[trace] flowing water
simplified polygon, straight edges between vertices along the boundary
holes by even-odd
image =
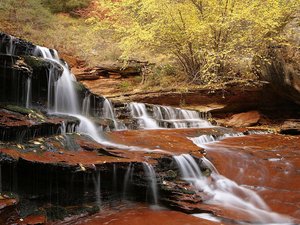
[[[196,145],[203,148],[206,148],[206,145],[204,144],[216,142],[222,140],[226,138],[233,137],[240,137],[245,135],[242,133],[231,133],[229,134],[225,134],[220,136],[212,135],[202,135],[198,137],[190,138],[189,139]]]
[[[205,203],[219,205],[230,209],[243,214],[249,215],[252,220],[256,223],[273,224],[292,224],[292,220],[276,213],[272,212],[266,204],[259,195],[255,192],[239,185],[233,181],[219,174],[213,170],[211,176],[212,180],[202,174],[197,163],[192,156],[187,154],[177,156],[173,156],[182,174],[182,178],[186,181],[190,183],[197,189],[204,192],[208,196],[211,198]],[[207,162],[207,159],[204,160]]]
[[[32,83],[31,77],[29,77],[27,78],[26,93],[26,108],[30,108],[31,104],[32,87],[31,83]]]
[[[173,156],[182,174],[182,179],[190,183],[197,189],[203,192],[211,198],[205,203],[216,205],[220,205],[229,209],[249,215],[256,222],[262,224],[291,224],[290,219],[272,212],[266,204],[257,193],[249,189],[239,185],[233,181],[219,174],[214,165],[207,158],[202,158],[201,162],[212,171],[211,175],[211,179],[203,175],[200,170],[198,164],[192,156],[184,153],[183,155]],[[89,118],[91,110],[91,95],[87,93],[81,105],[74,86],[76,81],[75,77],[70,71],[67,64],[60,60],[57,51],[42,47],[37,46],[35,50],[35,55],[51,61],[61,66],[63,70],[62,76],[56,80],[55,76],[54,67],[50,67],[48,73],[48,111],[54,114],[59,114],[73,116],[79,119],[80,123],[77,129],[78,132],[88,135],[97,142],[106,145],[131,150],[153,151],[152,150],[135,147],[120,145],[107,141],[102,135],[102,130],[92,122]],[[164,106],[153,106],[152,113],[144,103],[129,103],[129,107],[132,117],[139,121],[140,128],[145,129],[176,128],[212,127],[208,120],[210,115],[206,113],[201,113],[190,110],[185,110]],[[152,194],[154,203],[158,205],[157,176],[153,167],[144,161],[143,166]],[[102,116],[113,121],[115,129],[126,129],[123,124],[118,123],[112,104],[108,99],[105,99],[103,105]],[[204,147],[209,143],[218,141],[231,136],[239,136],[244,135],[241,133],[221,136],[205,135],[195,138],[190,138],[197,146]],[[98,171],[93,178],[97,205],[101,208],[101,186],[100,171]],[[129,164],[124,179],[123,187],[124,197],[125,198],[134,173],[134,168],[132,164]],[[28,77],[26,91],[26,107],[31,107],[31,78]],[[6,49],[7,54],[14,54],[15,50],[14,39],[12,36]],[[116,166],[113,166],[113,183],[114,189],[117,184]],[[65,136],[68,131],[66,124],[62,122],[61,133]],[[0,190],[2,185],[1,182],[1,164],[0,167]],[[157,151],[164,152],[162,149]]]
[[[152,193],[153,199],[154,204],[157,205],[158,203],[158,198],[157,181],[156,174],[154,169],[153,166],[146,162],[143,162],[143,165],[146,176]]]
[[[172,107],[166,106],[155,105],[153,109],[153,118],[158,121],[160,122],[160,126],[165,128],[170,126],[172,128],[200,128],[209,127],[213,126],[207,121],[211,117],[209,113],[203,112],[199,112],[190,110],[186,110]]]
[[[96,201],[97,205],[99,208],[100,210],[101,208],[101,184],[100,171],[96,171],[98,172],[94,175],[93,179],[95,191]]]
[[[129,103],[129,107],[131,112],[132,117],[138,119],[139,121],[140,128],[145,129],[158,129],[159,127],[156,121],[152,118],[149,115],[146,108],[146,105],[142,103],[138,103],[132,102],[134,103]]]
[[[129,163],[128,167],[125,174],[123,185],[123,199],[126,199],[126,194],[128,190],[128,187],[130,183],[130,178],[132,177],[133,171],[133,167],[131,163]]]
[[[83,101],[82,108],[82,115],[86,116],[86,117],[90,116],[91,102],[91,95],[90,93],[86,93],[85,97]]]
[[[210,116],[208,113],[189,110],[185,110],[177,108],[167,106],[153,105],[153,112],[149,111],[144,103],[139,103],[133,102],[129,103],[129,107],[132,117],[138,119],[140,128],[145,129],[173,128],[200,128],[213,127],[208,120]]]
[[[109,119],[113,121],[114,125],[114,129],[117,130],[125,130],[127,129],[125,125],[122,123],[117,121],[116,118],[113,106],[111,102],[111,101],[106,98],[104,98],[103,109],[102,108],[103,116],[103,117]]]

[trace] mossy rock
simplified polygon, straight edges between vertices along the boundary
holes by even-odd
[[[4,106],[0,106],[0,107],[13,112],[19,113],[25,115],[30,115],[28,114],[35,112],[31,109],[29,109],[21,106],[15,105],[6,105]]]
[[[166,176],[163,178],[166,180],[175,180],[177,177],[178,176],[177,172],[172,170],[168,170],[166,173]]]
[[[39,57],[31,56],[23,56],[25,63],[30,66],[33,70],[35,72],[43,71],[46,69],[54,68],[55,69],[55,73],[58,75],[57,78],[61,75],[62,75],[63,71],[64,70],[62,66],[57,63],[56,62],[45,59]]]
[[[54,206],[44,209],[46,210],[47,218],[52,221],[63,220],[68,214],[67,210],[63,207],[59,206]]]
[[[82,83],[78,82],[75,82],[73,83],[76,90],[76,92],[83,93],[84,93],[88,90],[87,89]]]

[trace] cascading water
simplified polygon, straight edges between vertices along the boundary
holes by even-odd
[[[47,48],[43,47],[37,46],[35,51],[35,55],[40,56],[40,55],[45,59],[53,61],[57,63],[63,68],[63,72],[62,76],[58,79],[56,86],[55,93],[55,101],[54,112],[57,113],[62,113],[79,114],[78,98],[75,91],[74,83],[76,80],[74,76],[70,71],[67,64],[66,63],[62,63],[60,59],[56,50],[51,50]],[[53,75],[49,75],[49,80],[50,78]],[[52,88],[48,87],[48,90]]]
[[[202,174],[197,163],[191,155],[185,154],[177,156],[173,156],[178,166],[184,180],[192,184],[195,188],[209,196],[211,198],[205,203],[219,205],[244,214],[248,215],[252,218],[254,223],[275,224],[292,224],[292,221],[288,218],[273,212],[269,208],[256,192],[241,186],[236,183],[217,173],[214,168],[211,174],[212,180]],[[206,158],[204,163],[209,162]]]
[[[14,55],[15,53],[15,49],[16,45],[14,43],[16,39],[16,38],[12,36],[8,36],[9,38],[9,43],[6,47],[6,54],[10,55]]]
[[[53,97],[54,99],[54,108],[53,113],[58,114],[64,114],[76,117],[80,120],[80,124],[78,128],[78,131],[86,134],[101,144],[104,140],[101,136],[99,131],[93,122],[86,117],[80,114],[79,106],[78,102],[78,98],[75,91],[74,83],[76,80],[74,76],[70,71],[67,65],[61,62],[58,55],[57,51],[53,50],[49,50],[48,48],[37,46],[35,51],[35,55],[40,56],[46,59],[54,62],[59,64],[63,69],[63,73],[61,77],[57,80],[56,84],[53,84],[54,76],[54,74],[50,74],[54,71],[49,69],[48,94],[48,107],[50,107],[50,102]],[[53,88],[53,85],[55,86],[54,93],[52,92]],[[51,108],[48,108],[49,111],[52,111]]]
[[[29,108],[31,104],[32,87],[31,83],[32,83],[31,77],[29,77],[27,78],[26,93],[26,108]]]
[[[95,189],[96,202],[98,207],[101,208],[101,184],[100,171],[97,171],[97,172],[93,178],[94,185]]]
[[[124,179],[123,188],[123,199],[127,198],[126,197],[126,194],[128,189],[129,181],[130,177],[132,176],[133,168],[132,164],[130,163],[126,171]]]
[[[239,137],[244,136],[244,134],[239,132],[240,133],[235,133],[225,134],[220,136],[210,135],[202,135],[198,137],[190,138],[189,139],[196,145],[200,147],[205,148],[205,144],[214,142],[222,140],[226,138],[235,137]]]
[[[153,109],[154,113],[153,114],[153,118],[154,118],[162,123],[171,124],[172,127],[177,128],[188,128],[207,127],[211,127],[211,124],[206,120],[210,117],[208,113],[200,113],[196,111],[179,109],[180,108],[175,108],[167,106],[163,106],[155,105]]]
[[[207,119],[210,117],[208,113],[200,113],[196,111],[179,109],[180,108],[175,108],[167,106],[153,105],[153,113],[148,112],[145,104],[141,103],[136,103],[134,102],[129,104],[129,107],[132,117],[138,119],[140,123],[141,128],[146,129],[171,128],[199,128],[210,127],[212,126]]]
[[[158,203],[158,197],[157,184],[157,180],[155,171],[153,167],[153,166],[146,162],[143,162],[144,171],[145,171],[148,181],[149,185],[151,188],[154,204],[157,205]]]
[[[149,116],[145,105],[146,104],[133,102],[128,104],[131,112],[132,117],[138,119],[140,123],[141,128],[146,129],[158,129],[159,127],[156,121]]]
[[[91,102],[91,97],[90,93],[86,93],[85,97],[82,104],[82,115],[87,116],[91,115],[90,114]]]
[[[114,109],[111,102],[108,99],[104,98],[102,113],[103,111],[103,117],[108,119],[112,120],[114,124],[114,128],[117,130],[125,130],[126,128],[127,127],[123,124],[117,121],[115,117]]]

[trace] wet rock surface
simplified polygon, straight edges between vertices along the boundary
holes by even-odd
[[[158,225],[162,224],[167,225],[207,225],[230,224],[228,223],[224,223],[214,222],[203,219],[197,218],[183,213],[166,210],[157,210],[146,207],[141,205],[138,205],[133,208],[129,208],[113,210],[106,212],[97,214],[93,216],[86,218],[76,218],[73,222],[71,217],[69,222],[76,224],[84,224],[91,225],[102,224],[123,225],[129,224],[136,225],[144,224],[147,225]],[[68,224],[69,221],[64,222],[54,223],[54,225]]]
[[[298,169],[300,168],[299,152],[300,141],[299,137],[278,135],[274,134],[266,135],[252,135],[243,137],[231,138],[226,139],[217,143],[207,144],[207,156],[214,164],[220,173],[242,185],[250,188],[258,192],[272,209],[276,212],[292,216],[300,220],[299,208],[300,188],[300,177]],[[223,162],[226,157],[226,163]]]
[[[205,110],[191,111],[137,103],[127,104],[121,101],[113,103],[104,98],[93,93],[80,83],[76,82],[64,61],[60,59],[56,51],[40,47],[14,37],[0,33],[0,51],[6,55],[0,58],[1,68],[1,84],[8,92],[1,92],[0,123],[0,190],[3,198],[0,198],[0,222],[4,224],[144,224],[219,224],[256,223],[290,221],[295,224],[299,221],[282,219],[281,215],[273,215],[277,211],[299,220],[299,137],[265,133],[242,128],[231,129],[212,126],[213,118],[205,111],[210,111],[222,118],[232,116],[232,126],[246,126],[260,123],[260,114],[249,110],[259,110],[264,115],[280,106],[284,110],[276,115],[282,122],[292,115],[296,117],[298,108],[283,100],[274,101],[274,95],[264,94],[266,89],[259,85],[249,86],[241,91],[236,82],[229,82],[223,87],[213,90],[204,89],[182,93],[167,92],[133,96],[119,96],[121,100],[134,98],[146,102],[178,106],[184,102],[192,107],[206,107]],[[123,78],[137,73],[136,68],[103,68],[99,68],[83,71],[88,79],[94,76]],[[139,202],[158,205],[188,214],[161,209],[152,211],[148,206],[130,205]],[[191,213],[209,213],[217,217],[214,222],[190,216]],[[242,207],[229,205],[235,199],[250,207]],[[266,201],[274,212],[264,208],[263,200],[254,193],[259,193]],[[225,193],[225,199],[215,200],[219,192]],[[170,129],[168,128],[192,127],[193,123],[196,128],[188,129]],[[224,175],[232,180],[227,179],[219,174],[214,165]],[[260,218],[260,211],[267,211],[262,214],[268,218]],[[233,113],[249,112],[241,115],[233,115]],[[281,118],[288,111],[288,116]],[[129,128],[138,130],[123,130]],[[204,156],[211,160],[212,164]]]

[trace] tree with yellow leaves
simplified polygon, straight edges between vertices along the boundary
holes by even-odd
[[[251,55],[271,42],[280,41],[280,31],[291,17],[295,11],[299,9],[300,4],[300,0],[186,0],[124,0],[116,1],[106,0],[105,3],[110,10],[109,23],[117,32],[120,37],[120,46],[123,50],[123,56],[127,57],[131,57],[137,52],[146,49],[154,54],[162,54],[175,58],[181,66],[185,72],[189,81],[196,82],[205,82],[209,80],[213,77],[223,75],[228,72],[228,69],[233,57],[238,54]]]

